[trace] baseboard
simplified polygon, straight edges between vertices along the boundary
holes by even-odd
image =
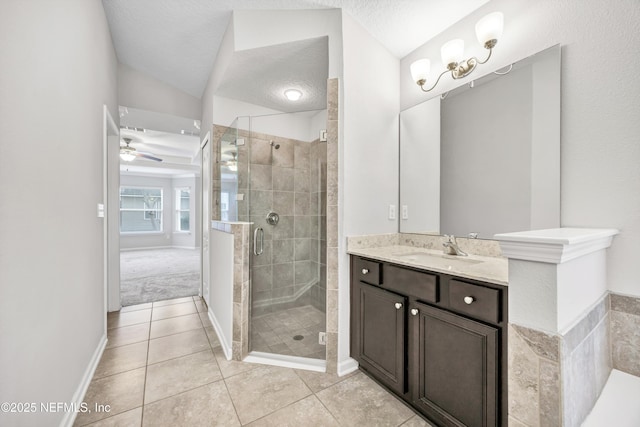
[[[226,338],[222,332],[222,328],[210,307],[207,313],[217,335],[224,353],[227,360],[232,360],[232,347],[231,343],[228,343]]]
[[[348,374],[357,370],[359,366],[358,362],[354,359],[350,357],[349,358],[339,363],[338,362],[337,371],[338,376],[343,376]]]
[[[79,385],[70,402],[72,406],[79,407],[83,401],[96,369],[99,363],[107,343],[107,337],[105,332],[102,336]],[[72,427],[72,426],[77,416],[77,411],[70,411],[65,413],[65,415],[60,424],[61,427]]]
[[[121,248],[120,250],[121,252],[138,251],[144,250],[165,249],[183,249],[196,250],[200,250],[200,246],[184,246],[170,245],[168,246],[159,246],[145,247],[125,248]]]

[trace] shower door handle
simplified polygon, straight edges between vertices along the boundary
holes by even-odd
[[[258,256],[262,254],[263,253],[264,245],[264,230],[260,227],[259,227],[254,230],[254,242],[253,247],[254,255]],[[259,250],[258,247],[258,242],[259,244]]]

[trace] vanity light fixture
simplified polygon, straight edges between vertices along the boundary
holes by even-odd
[[[302,96],[302,92],[296,89],[288,89],[284,91],[284,94],[287,99],[291,101],[295,101],[299,100]]]
[[[430,59],[421,59],[412,63],[410,68],[413,80],[417,83],[424,92],[428,92],[434,89],[443,75],[450,72],[453,79],[460,79],[470,74],[478,64],[484,64],[490,59],[493,49],[502,35],[503,27],[503,14],[500,12],[494,12],[483,17],[476,25],[476,35],[479,41],[489,52],[487,57],[483,62],[474,57],[464,59],[464,41],[461,39],[454,39],[444,44],[441,49],[441,55],[443,64],[447,64],[447,69],[440,74],[433,85],[428,90],[424,87],[430,71]]]

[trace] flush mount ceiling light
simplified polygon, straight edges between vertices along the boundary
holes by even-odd
[[[291,101],[295,101],[299,100],[302,96],[302,92],[296,89],[288,89],[284,91],[284,94],[287,99]]]
[[[444,44],[441,49],[442,63],[447,65],[447,69],[440,74],[431,88],[427,89],[424,86],[427,80],[430,70],[430,59],[421,59],[412,63],[410,68],[413,80],[417,83],[424,92],[428,92],[434,89],[443,75],[450,72],[453,79],[460,79],[467,76],[475,69],[478,64],[484,64],[490,59],[493,49],[502,35],[503,27],[503,14],[500,12],[494,12],[484,17],[477,23],[475,28],[478,40],[489,52],[487,57],[483,62],[474,57],[464,60],[464,41],[461,39],[452,40]]]

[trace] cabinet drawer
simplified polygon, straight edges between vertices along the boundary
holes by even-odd
[[[415,297],[422,301],[435,303],[439,301],[438,294],[438,276],[432,274],[396,267],[388,264],[385,268],[385,276],[383,284],[384,288],[396,291],[406,295],[410,295]]]
[[[357,258],[355,264],[355,275],[358,280],[367,283],[376,285],[380,285],[381,281],[381,265],[380,263],[359,258]]]
[[[449,281],[449,302],[450,308],[473,317],[495,323],[499,323],[501,314],[500,309],[500,292],[499,290],[454,280]]]

